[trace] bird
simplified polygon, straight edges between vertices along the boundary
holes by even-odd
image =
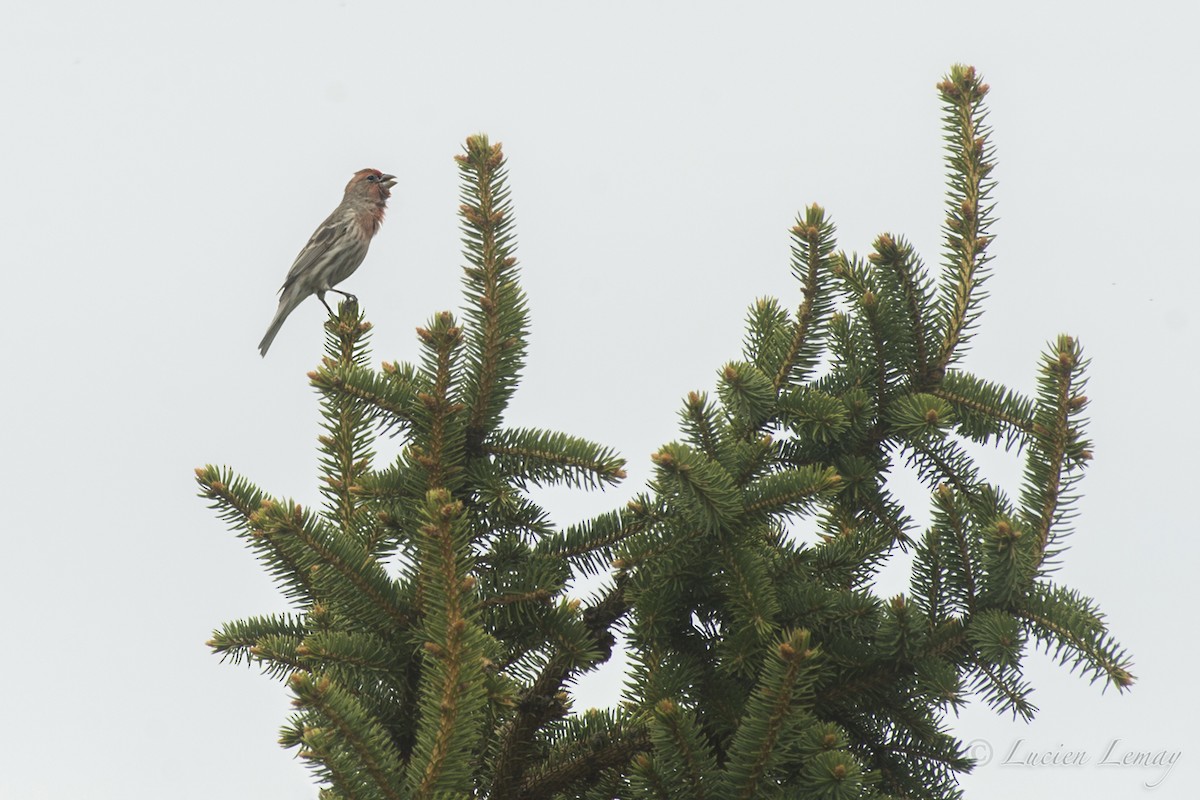
[[[390,190],[396,183],[396,177],[374,169],[362,169],[355,173],[346,186],[342,202],[316,230],[293,263],[279,292],[280,298],[277,310],[265,335],[259,345],[260,354],[264,357],[287,317],[303,300],[315,293],[332,317],[334,313],[325,300],[325,293],[331,291],[351,300],[357,299],[352,295],[333,288],[356,271],[366,256],[370,242],[382,223]]]

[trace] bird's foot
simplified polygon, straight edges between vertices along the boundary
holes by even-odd
[[[358,299],[355,295],[342,291],[334,289],[330,289],[329,291],[339,294],[344,298],[343,302],[341,305],[352,309],[356,309],[358,304]]]

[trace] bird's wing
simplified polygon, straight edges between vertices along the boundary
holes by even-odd
[[[280,290],[284,291],[301,275],[310,272],[313,266],[326,258],[334,244],[340,240],[344,240],[342,233],[346,226],[345,215],[339,214],[340,208],[330,215],[313,234],[292,265]]]

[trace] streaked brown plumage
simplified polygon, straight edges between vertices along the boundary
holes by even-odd
[[[260,354],[265,357],[266,353],[286,318],[304,299],[315,293],[332,316],[332,310],[325,300],[326,292],[332,291],[350,299],[354,296],[332,288],[352,274],[361,264],[367,253],[370,242],[382,223],[390,188],[396,184],[395,177],[373,169],[364,169],[357,172],[347,185],[342,202],[316,230],[293,264],[280,291],[280,299],[277,311],[259,346]]]

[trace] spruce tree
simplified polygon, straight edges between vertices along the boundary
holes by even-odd
[[[1109,634],[1095,602],[1053,581],[1073,514],[1077,482],[1091,454],[1083,416],[1086,360],[1076,339],[1059,335],[1041,358],[1034,398],[983,379],[961,368],[989,275],[994,157],[983,101],[988,89],[969,67],[955,66],[941,83],[948,184],[942,266],[932,275],[903,237],[883,233],[865,259],[838,250],[833,223],[820,206],[807,207],[791,230],[797,308],[764,298],[751,307],[741,357],[720,367],[715,393],[691,392],[682,406],[680,436],[656,451],[651,485],[623,508],[562,528],[530,496],[529,487],[565,484],[587,490],[614,485],[624,477],[623,461],[610,449],[566,433],[505,426],[504,412],[520,381],[530,320],[516,265],[513,220],[502,149],[482,135],[471,136],[461,154],[464,319],[443,311],[419,329],[420,361],[370,366],[368,321],[352,302],[327,322],[326,358],[310,377],[322,400],[321,510],[271,496],[226,468],[197,469],[201,493],[258,555],[296,611],[224,624],[209,643],[225,660],[255,664],[290,687],[296,710],[279,738],[314,770],[323,798],[521,798],[942,798],[959,796],[955,775],[972,768],[960,742],[946,732],[944,715],[973,696],[1024,719],[1035,713],[1021,665],[1029,646],[1043,645],[1068,665],[1123,690],[1133,684],[1129,660]],[[576,711],[571,682],[610,658],[618,629],[627,633],[633,669],[618,709]],[[967,442],[1013,447],[1026,461],[1016,500],[980,476]],[[920,533],[885,483],[895,468],[913,469],[932,494],[932,523]],[[884,599],[873,591],[875,576],[898,550],[915,551],[910,593]],[[601,574],[606,583],[587,603],[567,595],[570,580]],[[376,463],[376,436],[401,437],[403,452],[393,463]],[[815,537],[795,533],[800,519],[818,527]]]

